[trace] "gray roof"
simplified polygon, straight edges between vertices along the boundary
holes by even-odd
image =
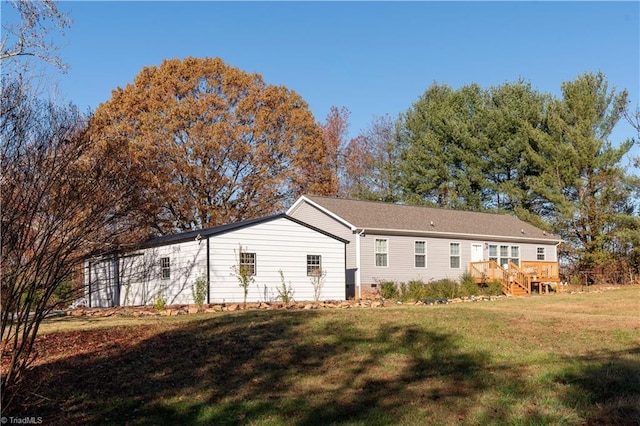
[[[379,231],[386,230],[392,233],[422,234],[426,233],[441,234],[452,234],[502,238],[507,236],[511,239],[528,240],[533,239],[542,241],[557,242],[563,241],[558,236],[548,233],[509,214],[489,213],[457,210],[419,206],[414,206],[317,196],[304,196],[309,200],[337,216],[357,228],[372,231]]]

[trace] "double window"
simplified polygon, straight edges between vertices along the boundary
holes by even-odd
[[[537,247],[537,252],[536,259],[540,261],[542,261],[546,260],[546,256],[545,247]]]
[[[414,266],[417,268],[426,268],[426,241],[414,241]]]
[[[379,267],[388,267],[388,239],[375,239],[375,265]]]

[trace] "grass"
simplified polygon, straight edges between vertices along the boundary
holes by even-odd
[[[25,415],[42,417],[46,424],[127,424],[131,425],[182,424],[320,425],[453,424],[640,424],[640,289],[631,288],[588,294],[540,296],[441,306],[402,306],[379,309],[340,309],[285,311],[249,311],[152,318],[59,318],[45,322],[37,348],[41,356],[26,378]]]

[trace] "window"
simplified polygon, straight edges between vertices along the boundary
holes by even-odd
[[[544,247],[538,247],[537,250],[537,255],[536,259],[538,260],[542,260],[542,261],[546,260],[546,256],[545,249]]]
[[[420,268],[426,268],[426,241],[415,241],[414,245],[415,267]]]
[[[252,276],[256,275],[256,254],[252,253],[240,252],[240,268],[245,271]]]
[[[519,246],[499,245],[499,259],[498,256],[498,245],[489,245],[489,260],[493,260],[497,262],[500,266],[504,266],[509,264],[509,262],[519,265],[520,254],[519,253]]]
[[[489,260],[498,263],[498,246],[496,245],[489,245]]]
[[[321,273],[321,255],[307,255],[307,276],[319,276]]]
[[[381,267],[388,267],[388,239],[375,239],[375,265]]]
[[[509,261],[509,246],[507,245],[501,245],[500,248],[500,254],[499,265],[505,267],[503,266],[508,265]]]
[[[170,258],[168,257],[162,257],[161,259],[160,257],[161,273],[161,278],[164,279],[170,279]]]
[[[450,268],[455,269],[459,269],[461,264],[460,253],[460,243],[450,243]]]
[[[514,264],[519,266],[519,246],[511,246],[511,254],[510,261]]]

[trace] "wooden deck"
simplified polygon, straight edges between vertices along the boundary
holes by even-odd
[[[498,281],[502,283],[503,293],[510,295],[527,295],[537,292],[541,294],[549,292],[550,287],[555,285],[557,290],[560,281],[559,272],[559,266],[558,262],[545,261],[521,261],[519,266],[510,261],[506,269],[492,261],[471,262],[469,268],[470,272],[476,283],[487,283],[493,281]]]

